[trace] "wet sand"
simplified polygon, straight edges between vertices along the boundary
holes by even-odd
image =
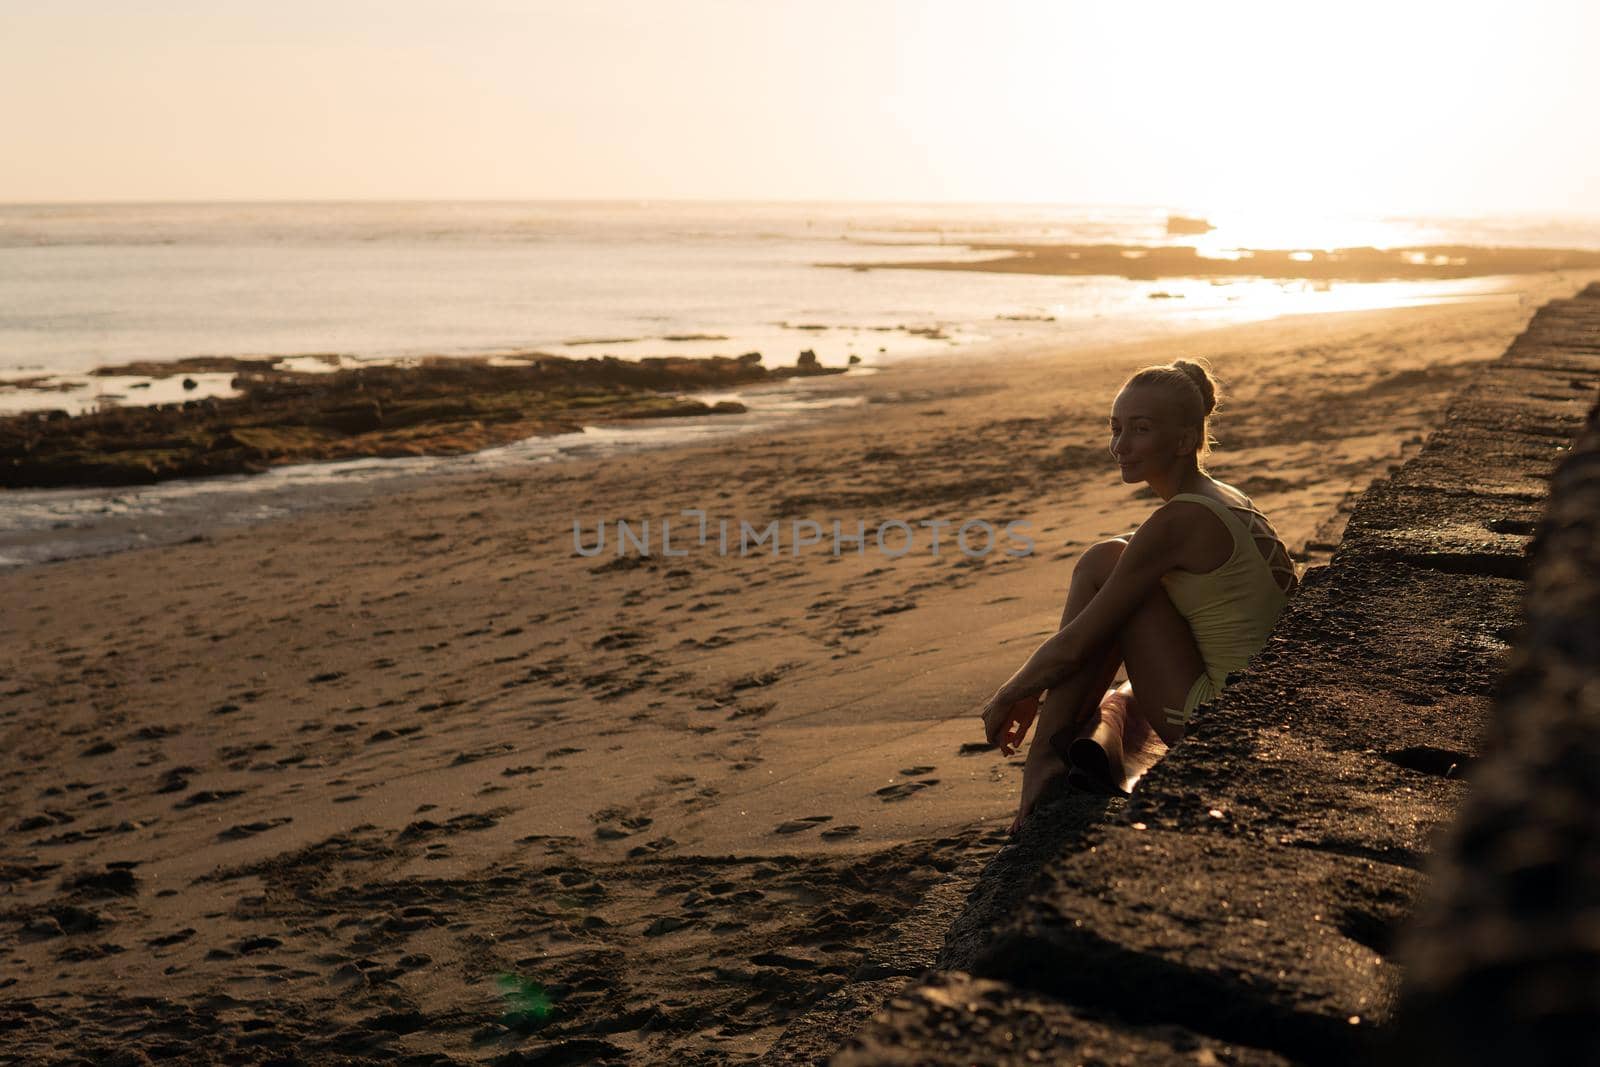
[[[998,848],[1014,808],[1021,763],[982,747],[975,707],[1054,626],[1074,558],[1095,539],[1127,530],[1152,508],[1108,469],[1102,420],[1118,382],[1141,363],[1204,354],[1229,386],[1213,470],[1255,497],[1293,548],[1312,556],[1338,536],[1342,505],[1416,446],[1463,375],[1501,353],[1543,301],[1576,292],[1593,274],[1507,278],[1507,295],[1464,304],[1283,319],[1135,346],[1068,353],[1064,344],[984,358],[900,364],[865,381],[866,406],[722,444],[523,469],[424,485],[331,512],[217,532],[197,542],[1,573],[0,729],[4,729],[0,1017],[12,1050],[30,1060],[182,1055],[194,1062],[345,1057],[347,1062],[604,1061],[713,1063],[757,1059],[795,1017],[871,962],[899,922],[956,870]],[[793,555],[718,556],[714,542],[675,559],[576,555],[571,520],[676,519],[685,507],[750,522],[1025,519],[1033,555],[929,553],[925,538],[906,556],[830,554],[826,542]]]

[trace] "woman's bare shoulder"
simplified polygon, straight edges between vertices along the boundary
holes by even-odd
[[[1194,491],[1181,494],[1166,502],[1161,510],[1172,509],[1178,514],[1188,514],[1187,508],[1197,511],[1208,511],[1205,505],[1182,499],[1179,497],[1203,497],[1230,509],[1243,507],[1252,510],[1256,510],[1254,505],[1247,496],[1234,487],[1207,476],[1204,483]]]
[[[1134,530],[1134,537],[1143,534],[1146,541],[1180,539],[1192,523],[1196,514],[1207,510],[1203,505],[1192,501],[1175,499],[1163,502]]]
[[[1217,489],[1216,498],[1226,506],[1252,512],[1270,526],[1271,522],[1266,515],[1247,494],[1233,486],[1215,479],[1211,479],[1211,484]]]
[[[1198,537],[1216,539],[1212,536],[1216,531],[1227,537],[1227,527],[1211,508],[1196,500],[1174,498],[1163,503],[1140,528],[1153,527],[1160,531],[1161,539],[1170,543],[1189,543]],[[1207,497],[1225,505],[1228,501],[1208,493],[1189,495]]]
[[[1225,562],[1233,546],[1233,535],[1221,516],[1212,508],[1197,500],[1173,498],[1160,507],[1145,525],[1160,525],[1160,539],[1171,568],[1198,573],[1208,572]],[[1208,492],[1196,495],[1225,504],[1218,496]]]
[[[1253,510],[1255,506],[1248,495],[1234,486],[1216,479],[1212,478],[1211,483],[1218,491],[1219,498],[1225,505],[1249,507]]]

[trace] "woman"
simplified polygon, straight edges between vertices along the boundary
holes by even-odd
[[[1074,569],[1059,632],[1044,642],[986,704],[981,712],[988,740],[1008,755],[1016,751],[1036,716],[1039,724],[1025,763],[1021,802],[1011,832],[1020,828],[1048,782],[1071,768],[1074,780],[1121,792],[1162,750],[1178,741],[1194,708],[1219,694],[1228,674],[1243,667],[1265,641],[1298,581],[1283,541],[1245,495],[1207,475],[1202,464],[1209,451],[1208,419],[1216,405],[1216,383],[1204,365],[1180,360],[1141,370],[1128,380],[1115,400],[1110,420],[1111,450],[1125,483],[1147,483],[1165,502],[1132,536],[1100,542],[1086,550]],[[1106,692],[1119,670],[1125,669],[1129,684]]]

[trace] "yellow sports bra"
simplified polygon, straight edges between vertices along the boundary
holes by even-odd
[[[1170,599],[1189,625],[1211,681],[1220,690],[1228,674],[1243,668],[1265,642],[1288,599],[1279,575],[1288,575],[1287,588],[1294,588],[1294,568],[1283,553],[1274,549],[1270,562],[1254,544],[1258,540],[1277,542],[1263,515],[1249,503],[1232,507],[1205,495],[1184,493],[1173,496],[1170,500],[1199,502],[1216,513],[1233,535],[1234,550],[1225,563],[1210,572],[1197,573],[1174,569],[1163,575],[1162,582]],[[1248,526],[1239,512],[1250,516]]]

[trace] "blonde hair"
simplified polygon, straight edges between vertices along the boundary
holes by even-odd
[[[1197,429],[1196,463],[1201,465],[1211,452],[1212,441],[1209,430],[1209,418],[1217,408],[1220,386],[1204,358],[1194,361],[1179,359],[1169,364],[1148,366],[1138,371],[1128,379],[1123,388],[1137,385],[1161,388],[1173,402],[1183,425]]]

